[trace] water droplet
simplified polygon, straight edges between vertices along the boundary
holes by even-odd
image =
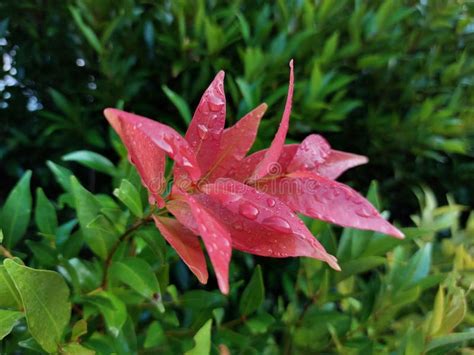
[[[228,247],[230,246],[230,242],[226,239],[224,239],[224,244],[227,248]]]
[[[199,124],[197,128],[198,128],[198,134],[200,138],[204,140],[205,139],[208,137],[209,130],[208,129],[205,125]]]
[[[223,101],[217,102],[208,101],[208,106],[210,111],[215,112],[219,112],[222,108],[224,105]]]
[[[193,166],[189,160],[185,157],[183,155],[182,160],[182,165],[185,167],[191,167]]]
[[[213,249],[217,249],[218,248],[216,243],[212,243],[212,247]]]
[[[231,193],[231,192],[221,197],[221,200],[224,205],[227,205],[235,202],[241,199],[242,197],[242,195],[235,193]]]
[[[209,95],[205,95],[203,99],[201,101],[199,107],[199,111],[204,115],[210,114],[209,113],[209,106],[203,102],[203,101],[207,100],[207,96]]]
[[[156,198],[155,200],[154,196],[150,195],[149,194],[148,201],[150,205],[155,205],[156,203]]]
[[[367,207],[361,207],[355,211],[356,214],[364,218],[366,218],[374,216],[376,213],[375,211]]]
[[[207,231],[207,227],[205,225],[201,225],[203,226],[201,227],[203,232],[206,233]]]
[[[243,216],[249,219],[254,220],[256,219],[260,211],[259,210],[256,206],[249,202],[243,202],[239,207],[239,213]]]
[[[243,228],[243,226],[241,222],[237,222],[233,224],[233,228],[236,230],[242,230]]]
[[[290,224],[284,219],[282,217],[274,216],[270,216],[272,217],[265,218],[262,222],[264,225],[278,232],[287,233],[291,233],[292,231]]]
[[[267,204],[269,207],[273,207],[277,204],[276,203],[275,199],[271,198],[268,198],[267,200]]]

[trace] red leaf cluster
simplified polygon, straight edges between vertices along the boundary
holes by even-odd
[[[377,231],[403,239],[403,234],[383,218],[367,200],[348,186],[334,180],[348,169],[368,162],[364,156],[333,150],[324,138],[315,134],[310,135],[300,144],[284,145],[289,124],[294,85],[292,60],[287,100],[279,128],[269,148],[247,156],[255,140],[259,124],[267,106],[262,104],[247,114],[232,127],[225,129],[226,101],[224,91],[224,72],[219,72],[202,97],[184,138],[170,127],[141,116],[115,109],[105,109],[105,116],[125,144],[132,164],[136,167],[149,194],[151,203],[166,209],[175,218],[165,217],[157,214],[153,216],[158,229],[202,283],[207,283],[208,275],[205,257],[198,238],[201,238],[215,271],[220,290],[227,294],[229,290],[228,274],[232,248],[257,255],[275,257],[287,257],[308,256],[327,262],[332,269],[340,270],[335,257],[329,254],[298,217],[298,213],[342,226]],[[174,161],[172,193],[164,197],[166,155]]]

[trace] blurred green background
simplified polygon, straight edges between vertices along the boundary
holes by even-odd
[[[310,133],[322,133],[335,149],[367,155],[371,162],[344,175],[341,180],[364,192],[377,179],[383,204],[400,226],[410,226],[408,242],[381,244],[351,244],[353,239],[370,237],[345,230],[339,238],[324,225],[313,222],[312,231],[321,233],[324,242],[338,239],[342,246],[336,252],[343,261],[365,259],[362,276],[334,276],[318,264],[262,260],[267,292],[264,306],[278,321],[276,327],[263,312],[250,326],[240,317],[227,333],[217,335],[239,353],[269,353],[283,345],[282,353],[343,352],[348,349],[365,353],[401,348],[404,354],[417,354],[418,339],[451,332],[465,318],[465,297],[472,280],[473,217],[468,221],[468,206],[474,206],[474,2],[455,0],[317,0],[239,1],[187,0],[167,1],[123,0],[7,0],[0,1],[0,53],[4,61],[0,79],[0,202],[4,202],[10,190],[27,169],[33,170],[32,186],[42,186],[48,196],[56,198],[62,193],[45,161],[52,160],[70,168],[93,193],[111,193],[110,177],[61,159],[67,153],[86,149],[102,154],[115,163],[120,161],[111,144],[110,130],[101,112],[105,107],[116,107],[154,118],[184,132],[204,89],[220,69],[225,70],[229,125],[263,101],[270,105],[261,126],[255,149],[269,146],[283,109],[288,83],[288,61],[295,60],[295,93],[288,141],[300,141]],[[431,332],[420,326],[423,317],[431,311],[436,293],[446,295],[445,313],[464,307],[463,317],[445,320],[451,325]],[[186,312],[184,324],[198,330],[208,309],[230,309],[239,297],[235,294],[229,305],[216,296],[204,313],[196,302],[182,303],[188,307],[196,307],[197,320]],[[254,267],[254,259],[236,255],[235,278],[248,281]],[[192,343],[190,333],[183,333],[189,341],[177,346],[172,340],[167,349],[187,349]],[[247,344],[241,334],[264,336],[268,340]],[[55,262],[47,264],[34,251],[33,265],[52,268]],[[197,286],[187,279],[176,282],[182,292]],[[441,274],[447,277],[443,287],[437,290]],[[144,337],[149,324],[135,330]],[[234,311],[221,316],[231,323]],[[463,329],[474,324],[470,313]],[[169,319],[152,329],[169,326]],[[184,274],[182,263],[175,275]],[[64,200],[54,205],[62,210]],[[341,301],[336,308],[326,304]],[[469,277],[459,276],[467,268]],[[149,341],[158,346],[163,339]],[[399,274],[409,275],[402,281]]]

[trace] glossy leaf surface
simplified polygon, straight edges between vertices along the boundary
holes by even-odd
[[[287,98],[281,122],[277,132],[269,148],[261,162],[257,166],[251,177],[251,180],[257,180],[270,173],[271,166],[277,162],[282,152],[288,130],[293,96],[294,84],[293,61],[292,59],[290,62],[290,77]]]
[[[246,185],[230,179],[219,179],[215,183],[203,186],[202,190],[214,201],[213,206],[218,210],[218,214],[227,225],[232,234],[232,239],[236,248],[255,254],[276,257],[301,256],[310,256],[327,262],[332,268],[339,269],[336,259],[327,253],[322,245],[318,242],[300,219],[280,200]],[[213,204],[208,200],[209,205]]]
[[[185,137],[196,156],[200,167],[203,171],[207,171],[209,167],[213,164],[217,156],[221,142],[221,137],[225,126],[226,102],[224,91],[224,72],[220,71],[204,93],[197,107],[187,131]]]
[[[228,280],[229,266],[232,250],[230,233],[222,223],[210,212],[200,202],[190,195],[185,195],[186,200],[190,207],[193,216],[198,226],[198,230],[203,240],[215,271],[219,287],[222,293],[227,294],[229,291],[229,282]]]
[[[296,172],[288,174],[284,177],[265,182],[259,182],[258,188],[280,198],[283,201],[293,210],[304,214],[308,216],[347,227],[372,230],[391,235],[399,238],[403,238],[403,234],[384,219],[372,205],[363,197],[355,191],[346,185],[333,181],[310,172]]]
[[[206,261],[198,239],[190,230],[174,219],[166,217],[153,216],[156,225],[164,237],[175,250],[190,269],[196,276],[200,282],[204,284],[207,283],[208,275]]]
[[[211,182],[218,178],[223,176],[230,170],[234,168],[239,170],[241,160],[243,159],[252,146],[255,140],[260,121],[267,108],[267,104],[262,104],[248,113],[233,126],[225,130],[224,130],[220,147],[217,157],[212,167],[206,174],[207,178],[206,180]]]

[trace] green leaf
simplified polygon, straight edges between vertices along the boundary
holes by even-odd
[[[175,106],[178,110],[185,123],[188,124],[190,123],[192,117],[191,112],[189,106],[185,100],[179,95],[170,89],[165,85],[162,85],[162,89],[168,98]]]
[[[451,296],[448,304],[446,307],[442,322],[438,331],[437,335],[447,334],[451,332],[455,329],[457,325],[461,323],[465,316],[468,308],[467,308],[464,290],[460,288],[456,288]]]
[[[115,227],[112,223],[109,218],[102,214],[98,214],[92,221],[87,224],[86,228],[93,231],[93,232],[106,238],[115,241],[117,238],[117,231]]]
[[[77,8],[70,6],[69,9],[75,22],[91,46],[100,54],[102,51],[102,46],[98,38],[92,29],[86,24],[84,22],[81,16],[80,12]]]
[[[80,319],[80,320],[76,322],[73,326],[71,333],[71,341],[76,342],[78,341],[81,336],[87,334],[87,330],[88,326],[87,325],[87,321],[84,319]]]
[[[58,222],[56,212],[54,206],[48,199],[41,188],[37,188],[36,193],[35,221],[39,231],[44,234],[54,236],[56,232],[58,226]]]
[[[76,178],[73,175],[70,180],[72,193],[74,197],[79,223],[81,227],[85,241],[95,254],[104,259],[106,259],[110,250],[113,246],[117,239],[114,233],[107,229],[107,227],[99,228],[100,221],[96,219],[99,214],[102,207],[96,197],[82,186]]]
[[[212,319],[209,319],[198,331],[193,338],[195,342],[195,347],[185,353],[185,355],[206,355],[210,354],[211,346],[211,333]]]
[[[11,311],[4,309],[0,309],[0,340],[2,340],[11,332],[13,328],[19,320],[25,316],[22,312],[15,311]]]
[[[27,171],[22,177],[13,189],[8,196],[0,214],[0,228],[2,229],[4,236],[4,243],[7,248],[10,249],[18,243],[25,233],[29,224],[32,206],[32,199],[30,189],[31,171]]]
[[[110,271],[112,276],[127,285],[146,298],[155,302],[156,299],[161,300],[160,289],[157,278],[150,265],[145,260],[137,258],[128,258],[122,261],[113,263]],[[161,302],[157,303],[159,309],[164,310]]]
[[[166,338],[163,328],[159,322],[155,321],[153,321],[148,328],[145,339],[144,346],[145,349],[150,348],[156,347],[160,345],[165,341]]]
[[[4,266],[0,264],[0,308],[13,308],[18,310],[22,309],[22,304],[20,296],[12,280]]]
[[[435,338],[429,342],[425,350],[428,351],[444,346],[449,345],[453,345],[474,339],[474,332],[464,332],[460,333],[454,333],[444,336]]]
[[[18,320],[22,318],[25,315],[21,312],[8,310],[4,310],[0,309],[0,340],[2,340],[11,332],[13,328],[16,324]]]
[[[119,188],[114,190],[113,193],[120,201],[124,203],[135,216],[142,218],[143,216],[143,206],[141,200],[140,193],[130,181],[123,179],[121,183]]]
[[[244,290],[242,296],[239,307],[240,313],[245,316],[249,315],[255,311],[260,307],[264,300],[264,295],[265,293],[261,268],[258,264],[255,270],[250,281]]]
[[[97,153],[90,151],[84,150],[72,152],[63,156],[62,159],[64,161],[73,161],[92,169],[109,175],[114,176],[117,174],[117,169],[110,160],[103,156]]]
[[[262,334],[267,332],[269,327],[275,323],[275,318],[273,318],[270,314],[266,313],[262,313],[262,314],[257,315],[250,318],[245,322],[245,326],[250,330],[252,334]]]
[[[58,262],[58,256],[57,251],[45,242],[44,241],[36,242],[28,239],[25,243],[32,252],[35,258],[39,263],[39,265],[46,267],[54,267]]]
[[[50,169],[59,185],[66,191],[69,192],[71,189],[70,178],[73,174],[72,173],[69,169],[63,167],[51,161],[47,161],[47,165],[49,169]]]
[[[69,355],[92,355],[96,354],[96,352],[81,345],[76,343],[71,343],[69,344],[64,345],[66,346],[62,346],[62,354]]]
[[[6,259],[4,263],[5,268],[12,279],[21,297],[27,320],[28,328],[30,333],[37,342],[48,352],[56,352],[61,340],[66,327],[68,325],[71,313],[71,305],[69,302],[69,290],[63,278],[56,272],[44,270],[37,270],[21,265],[10,259]]]
[[[382,257],[374,256],[367,257],[363,257],[355,260],[350,260],[346,262],[341,264],[342,271],[336,275],[337,279],[339,282],[351,276],[371,270],[381,265],[382,265],[386,262],[386,258]]]
[[[437,333],[437,332],[440,328],[443,322],[445,298],[444,293],[444,288],[440,285],[438,291],[436,295],[434,304],[433,311],[430,323],[430,327],[429,334],[432,335]]]
[[[117,337],[121,330],[127,319],[127,312],[125,304],[121,301],[118,297],[111,293],[106,291],[100,291],[91,296],[87,298],[87,302],[91,303],[97,307],[104,317],[107,328],[112,335],[112,336]]]
[[[222,306],[226,304],[226,299],[221,293],[204,291],[205,290],[196,290],[187,292],[182,296],[181,300],[183,307],[188,308],[195,310],[210,308],[217,308]]]

